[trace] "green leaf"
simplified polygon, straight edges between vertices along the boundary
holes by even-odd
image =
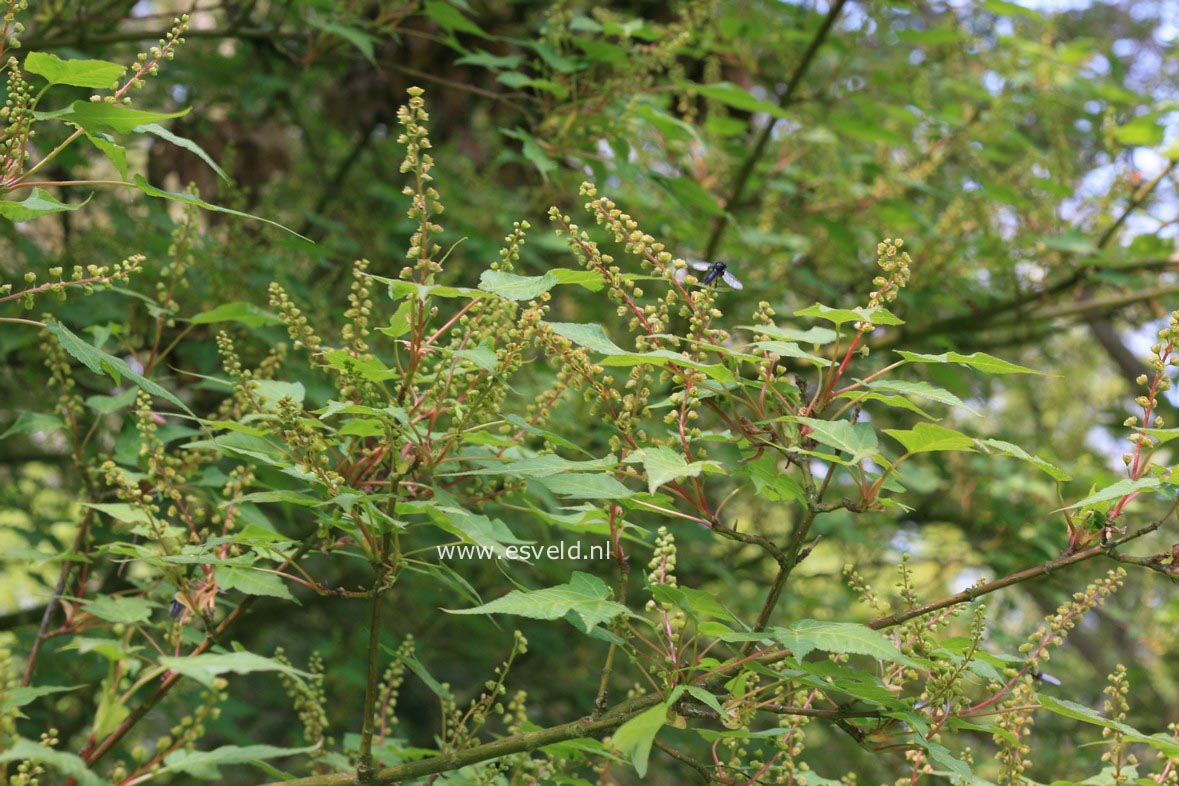
[[[6,741],[6,750],[0,753],[0,763],[27,761],[38,761],[56,770],[67,777],[75,779],[80,786],[110,786],[110,783],[90,770],[81,758],[73,754],[51,748],[23,738]]]
[[[421,284],[415,281],[396,279],[367,274],[368,279],[386,284],[389,288],[389,297],[395,301],[412,296],[416,297],[420,302],[425,303],[429,297],[455,298],[467,298],[486,297],[485,293],[477,289],[427,284]]]
[[[778,466],[778,456],[767,451],[758,458],[748,462],[747,466],[757,494],[768,501],[795,501],[804,502],[806,498],[805,493],[799,483]]]
[[[603,458],[584,461],[569,460],[554,454],[527,458],[455,473],[459,475],[506,475],[519,477],[542,478],[569,472],[593,472],[612,468],[618,464],[617,458],[612,455]]]
[[[450,697],[451,693],[445,685],[439,682],[431,675],[426,667],[413,655],[405,655],[389,650],[382,644],[383,649],[401,659],[406,665],[426,686],[433,694],[439,697]]]
[[[122,146],[115,143],[108,135],[87,133],[86,137],[115,167],[124,181],[128,179],[128,169],[126,157],[126,149]]]
[[[869,424],[863,423],[853,424],[845,420],[831,421],[800,417],[791,417],[787,420],[807,426],[811,429],[809,436],[818,442],[848,454],[847,461],[853,464],[876,455],[879,447],[876,432]]]
[[[472,34],[487,39],[487,34],[474,23],[469,20],[458,10],[448,3],[441,0],[426,0],[424,13],[449,32],[460,32]]]
[[[1077,502],[1054,511],[1058,512],[1085,507],[1103,502],[1115,500],[1136,492],[1151,491],[1160,487],[1161,483],[1160,479],[1156,477],[1144,477],[1137,480],[1124,479],[1088,496]]]
[[[720,468],[716,462],[693,462],[689,464],[683,455],[666,447],[643,448],[627,457],[627,463],[641,462],[647,475],[648,489],[653,495],[659,486],[683,477],[698,477],[706,467]]]
[[[854,140],[862,140],[869,143],[878,143],[898,147],[904,147],[911,144],[912,140],[881,123],[875,122],[872,115],[867,115],[858,112],[849,116],[833,115],[828,117],[826,121],[827,127],[841,136],[847,136]]]
[[[647,771],[650,752],[657,734],[664,725],[668,709],[667,705],[661,703],[640,713],[623,724],[614,732],[612,740],[614,748],[630,760],[640,778],[645,778]]]
[[[1021,16],[1029,19],[1038,20],[1042,19],[1042,16],[1034,10],[1011,0],[981,0],[980,8],[1001,15]]]
[[[469,511],[444,491],[436,489],[436,504],[429,507],[427,512],[435,526],[454,535],[467,543],[489,549],[499,558],[505,558],[505,544],[523,544],[529,542],[518,539],[503,521]]]
[[[877,660],[904,664],[913,662],[901,653],[887,636],[864,625],[854,623],[823,621],[806,619],[798,621],[785,628],[773,628],[762,634],[753,634],[778,641],[791,650],[795,660],[801,660],[814,650],[832,653],[866,655]]]
[[[939,765],[957,778],[952,782],[970,784],[984,784],[988,782],[977,779],[969,765],[965,762],[955,757],[945,746],[927,739],[918,732],[921,744],[929,754],[931,760]],[[915,722],[911,727],[916,728]]]
[[[371,64],[376,67],[377,63],[374,57],[374,43],[378,39],[364,30],[320,19],[314,15],[308,14],[305,18],[309,25],[332,34],[352,44],[365,58]]]
[[[1080,256],[1091,256],[1100,252],[1093,239],[1076,231],[1072,231],[1057,235],[1047,235],[1039,237],[1039,242],[1050,249]]]
[[[31,52],[26,57],[22,65],[23,70],[43,77],[52,85],[62,84],[74,86],[101,89],[108,89],[124,75],[126,70],[123,66],[102,60],[63,60],[52,53]]]
[[[994,439],[980,439],[975,442],[986,451],[996,453],[1030,463],[1056,480],[1062,482],[1072,480],[1071,476],[1051,463],[1039,457],[1030,454],[1020,447],[1011,443]]]
[[[207,440],[196,440],[181,447],[188,449],[210,449],[219,451],[223,454],[250,458],[271,466],[284,467],[288,466],[286,457],[270,442],[258,436],[245,433],[230,432]]]
[[[393,339],[399,338],[409,332],[414,309],[414,303],[409,300],[404,300],[399,306],[397,310],[390,318],[389,325],[385,327],[377,328],[378,331]]]
[[[224,181],[228,182],[232,180],[223,169],[195,142],[172,132],[156,123],[148,123],[132,129],[136,133],[148,133],[158,137],[197,156],[204,162]]]
[[[0,200],[0,215],[14,222],[19,223],[31,220],[46,215],[57,213],[77,210],[83,207],[89,201],[90,197],[84,202],[67,204],[59,201],[46,191],[38,187],[33,187],[26,199],[20,202],[4,200]]]
[[[614,500],[629,498],[636,493],[616,479],[608,475],[577,473],[564,473],[543,478],[540,482],[554,494],[572,499]]]
[[[525,44],[533,49],[545,64],[557,72],[565,74],[573,73],[584,66],[582,62],[575,58],[565,56],[548,44],[541,41],[532,41]]]
[[[855,389],[841,393],[836,398],[840,398],[854,400],[858,402],[877,401],[889,407],[905,409],[931,421],[938,419],[906,397],[899,395],[886,395],[878,392]]]
[[[531,300],[548,291],[558,283],[557,277],[550,272],[542,276],[527,277],[505,272],[492,270],[486,270],[481,274],[479,289],[492,293],[511,300],[520,301]]]
[[[581,622],[580,628],[585,632],[620,615],[630,614],[626,606],[610,600],[610,590],[604,582],[595,576],[581,572],[574,572],[569,583],[533,591],[514,590],[503,597],[474,608],[457,610],[443,609],[450,614],[508,614],[543,620],[556,620],[572,614]]]
[[[266,491],[249,493],[222,503],[222,507],[227,505],[243,503],[264,504],[272,503],[289,504],[304,506],[314,506],[320,504],[321,500],[317,497],[293,490],[272,490]]]
[[[898,393],[908,396],[917,396],[963,409],[975,415],[979,415],[978,411],[969,406],[954,394],[944,389],[925,382],[879,380],[865,384],[870,389],[876,391],[886,391]]]
[[[387,426],[380,420],[373,418],[357,418],[349,420],[337,430],[337,434],[344,436],[375,437],[384,436],[388,430]]]
[[[715,711],[721,718],[730,716],[731,712],[726,711],[720,703],[715,695],[700,687],[689,685],[684,685],[684,691],[699,701]]]
[[[228,566],[218,566],[214,572],[216,583],[225,590],[238,590],[248,595],[274,597],[297,602],[282,578],[276,574],[250,568],[243,568]]]
[[[651,586],[652,595],[659,602],[669,602],[689,613],[695,619],[705,618],[730,622],[738,622],[737,618],[726,608],[720,603],[714,594],[688,587],[674,586],[663,584],[656,584]]]
[[[832,360],[804,351],[797,343],[774,340],[760,341],[752,343],[749,347],[781,357],[790,358],[804,359],[818,367],[827,367],[833,365]]]
[[[669,192],[675,201],[693,214],[699,214],[713,216],[719,216],[724,214],[724,209],[713,195],[697,183],[693,177],[682,177],[672,178],[652,172],[651,178]]]
[[[537,427],[517,415],[512,414],[506,416],[505,420],[512,425],[516,426],[521,432],[542,438],[552,447],[562,447],[589,456],[593,455],[579,445],[555,433]]]
[[[54,119],[71,123],[91,133],[131,133],[142,126],[187,115],[190,109],[185,109],[172,113],[158,113],[132,109],[120,104],[79,100],[74,102],[64,109],[49,113],[38,113],[38,119]]]
[[[130,624],[145,622],[149,619],[154,608],[158,608],[159,604],[142,597],[119,597],[104,595],[86,604],[85,611],[108,622]]]
[[[610,367],[627,367],[646,364],[659,367],[678,366],[690,368],[700,371],[711,379],[724,383],[731,383],[736,381],[734,373],[722,364],[711,364],[698,362],[680,353],[664,350],[655,350],[650,352],[609,355],[597,361],[599,365]]]
[[[686,91],[693,92],[707,99],[721,103],[744,112],[760,113],[766,113],[778,118],[785,118],[789,116],[782,107],[775,103],[757,98],[741,87],[726,81],[709,84],[701,84],[683,80],[676,80],[677,86]]]
[[[875,325],[897,326],[905,323],[883,307],[871,308],[841,309],[833,308],[817,303],[810,307],[794,312],[794,316],[817,318],[832,322],[838,326],[850,322],[870,322]]]
[[[281,672],[296,678],[310,677],[310,674],[271,658],[266,658],[247,651],[220,654],[203,654],[191,656],[163,656],[158,659],[159,665],[169,670],[191,678],[207,687],[214,687],[215,678],[226,673],[244,674],[262,672]]]
[[[359,358],[344,350],[332,350],[323,353],[322,360],[330,368],[351,373],[357,373],[366,379],[375,382],[380,382],[397,377],[400,373],[385,366],[382,361],[374,357]]]
[[[83,686],[77,685],[75,686],[35,686],[15,687],[7,688],[3,695],[3,701],[0,705],[0,709],[7,710],[22,707],[43,696],[76,690]]]
[[[1046,694],[1037,694],[1037,698],[1043,708],[1061,716],[1115,730],[1127,736],[1127,741],[1146,744],[1160,751],[1165,756],[1179,759],[1179,743],[1173,738],[1162,733],[1148,735],[1124,723],[1105,718],[1089,707],[1070,701],[1056,698]]]
[[[82,503],[86,507],[92,508],[109,516],[115,521],[126,524],[152,523],[152,519],[148,513],[141,508],[133,506],[127,503]]]
[[[89,396],[85,401],[86,406],[103,415],[110,415],[127,408],[134,404],[138,392],[133,388],[128,388],[122,393],[114,396],[100,395]]]
[[[1043,374],[1041,372],[1025,367],[979,352],[966,355],[955,352],[949,352],[938,355],[916,353],[905,351],[896,352],[909,362],[944,364],[953,363],[974,368],[988,374],[1011,374],[1015,373],[1034,374]]]
[[[559,98],[565,98],[569,95],[567,87],[548,79],[532,77],[517,71],[503,72],[497,77],[497,81],[514,89],[528,88],[549,93]]]
[[[165,199],[199,207],[205,210],[222,213],[248,219],[255,220],[280,229],[310,243],[314,241],[274,221],[247,213],[223,207],[209,203],[189,193],[174,193],[153,186],[141,175],[137,175],[133,182],[134,186],[149,197]]]
[[[301,748],[283,748],[267,745],[254,745],[246,746],[226,745],[210,751],[191,751],[182,749],[171,752],[164,760],[164,767],[159,772],[169,771],[185,773],[193,777],[205,780],[221,780],[221,773],[217,767],[240,764],[249,764],[269,759],[303,754],[319,749],[318,745]]]
[[[1153,112],[1133,119],[1113,131],[1113,137],[1119,143],[1127,147],[1142,146],[1155,146],[1164,140],[1165,129],[1159,118],[1159,113]]]
[[[258,400],[264,411],[275,411],[280,400],[288,398],[300,405],[303,403],[306,395],[304,386],[298,382],[289,382],[267,379],[256,380],[251,383],[254,397]]]
[[[1136,430],[1150,435],[1156,439],[1158,446],[1179,438],[1179,428],[1140,428]]]
[[[116,730],[130,714],[130,709],[125,701],[121,700],[117,679],[112,672],[102,681],[94,716],[93,733],[99,738],[104,738]]]
[[[186,413],[195,417],[189,408],[169,391],[153,381],[132,370],[123,359],[107,354],[79,338],[61,323],[56,321],[50,321],[46,327],[47,332],[55,336],[64,350],[96,374],[107,374],[118,384],[122,377],[127,377],[138,387],[151,395],[161,398],[171,403]]]
[[[618,67],[626,65],[629,61],[628,53],[623,48],[597,38],[590,38],[574,37],[571,42],[584,53],[589,60]]]
[[[783,326],[771,325],[746,325],[739,328],[758,334],[763,334],[775,339],[803,344],[822,345],[834,342],[837,337],[837,333],[829,328],[821,327],[814,327],[804,330]]]
[[[559,285],[570,284],[580,286],[592,292],[601,291],[605,286],[602,275],[598,272],[590,270],[577,270],[565,268],[553,268],[546,275],[554,275],[558,280]]]
[[[518,140],[522,143],[522,154],[537,170],[547,182],[548,173],[558,169],[558,163],[551,158],[531,134],[521,128],[511,129],[500,128],[500,133],[510,138]]]
[[[195,316],[190,320],[191,324],[211,324],[223,322],[236,322],[252,328],[256,328],[271,324],[281,324],[282,320],[274,314],[251,303],[238,301],[223,304],[212,309]]]
[[[0,441],[14,434],[34,435],[39,433],[45,435],[55,434],[66,426],[64,420],[58,416],[35,412],[21,412],[11,426],[0,436]]]
[[[959,432],[939,425],[927,423],[920,423],[912,430],[885,430],[884,432],[902,444],[909,454],[944,451],[975,451],[975,440]]]
[[[492,70],[513,69],[519,66],[523,60],[522,55],[499,55],[480,50],[464,56],[453,62],[458,65],[475,65]]]
[[[554,333],[567,339],[580,346],[602,354],[611,355],[623,355],[627,353],[611,341],[600,324],[556,323],[547,323]]]

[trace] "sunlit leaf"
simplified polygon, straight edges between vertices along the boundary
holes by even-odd
[[[1104,502],[1120,499],[1125,496],[1138,492],[1148,492],[1158,489],[1161,485],[1160,479],[1156,477],[1143,477],[1136,480],[1124,479],[1094,493],[1079,501],[1059,509],[1055,512],[1080,508]]]
[[[98,89],[108,89],[126,73],[126,67],[108,61],[80,59],[72,60],[64,60],[51,53],[31,52],[25,57],[22,67],[24,71],[44,77],[51,85],[60,84]]]
[[[189,321],[193,324],[212,324],[222,322],[236,322],[254,328],[269,324],[281,324],[281,319],[274,314],[251,303],[238,301],[222,304],[210,310],[197,315]]]
[[[641,462],[647,475],[649,493],[655,493],[656,489],[666,483],[685,477],[697,477],[707,468],[721,470],[720,465],[715,462],[701,461],[689,463],[683,455],[666,447],[650,447],[641,449],[627,457],[627,462]]]
[[[981,352],[974,353],[967,355],[955,352],[949,352],[938,355],[917,353],[899,350],[896,352],[909,362],[943,364],[956,364],[971,367],[988,374],[1041,374],[1041,372],[1006,361]]]
[[[531,300],[548,291],[559,282],[551,272],[541,276],[527,277],[501,271],[487,270],[481,274],[479,289],[513,300],[522,301]]]
[[[580,621],[584,631],[611,620],[620,615],[629,614],[627,607],[610,600],[610,590],[601,579],[586,573],[574,572],[569,583],[533,591],[515,590],[500,598],[474,608],[457,610],[443,609],[450,614],[507,614],[543,620],[557,620],[573,613]]]
[[[910,430],[885,430],[885,433],[902,444],[908,454],[943,451],[975,451],[975,443],[972,438],[959,432],[936,424],[920,423]]]
[[[310,677],[312,675],[272,658],[268,658],[249,652],[242,651],[233,653],[215,654],[204,654],[188,656],[162,656],[157,660],[162,667],[191,678],[203,685],[210,688],[214,687],[216,678],[225,673],[244,674],[263,672],[281,672],[296,678]]]
[[[866,423],[853,424],[845,420],[831,421],[801,417],[790,417],[790,421],[809,427],[809,437],[820,443],[847,454],[846,459],[853,464],[877,454],[879,444],[875,430]]]

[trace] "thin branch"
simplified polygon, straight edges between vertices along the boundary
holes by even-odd
[[[988,327],[999,315],[1017,311],[1035,302],[1043,302],[1078,285],[1091,275],[1104,270],[1115,270],[1119,268],[1104,266],[1081,266],[1067,277],[1042,289],[1018,295],[1006,301],[994,300],[979,307],[970,313],[945,318],[910,331],[895,331],[882,341],[873,343],[873,349],[889,348],[903,340],[910,340],[967,330],[974,332]],[[1132,213],[1138,209],[1154,191],[1162,180],[1179,165],[1179,158],[1170,161],[1157,176],[1139,188],[1118,217],[1095,241],[1096,249],[1104,248]]]
[[[536,749],[567,740],[604,735],[664,700],[661,694],[649,694],[617,705],[600,717],[588,716],[549,728],[517,734],[495,741],[417,761],[404,763],[378,771],[364,782],[365,786],[390,786],[410,779],[459,769],[466,766]],[[336,773],[275,782],[265,786],[362,786],[355,773]],[[738,669],[751,659],[743,658],[716,669],[693,683],[707,689],[719,687]],[[756,658],[765,665],[789,656],[788,651],[776,650]]]
[[[163,679],[155,691],[141,704],[133,709],[124,721],[100,743],[88,746],[81,755],[87,766],[92,768],[94,764],[112,750],[114,746],[178,684],[182,676],[177,672],[169,672]],[[203,640],[189,655],[196,655],[208,651],[251,606],[259,596],[251,595],[243,599],[241,603],[227,615],[223,621],[214,629],[208,632]],[[318,531],[304,539],[299,548],[286,559],[281,567],[296,562],[312,549],[319,539]],[[71,778],[66,781],[66,786],[75,786],[77,779]]]
[[[25,671],[21,681],[21,687],[28,686],[32,680],[42,646],[49,636],[49,627],[53,616],[60,604],[60,600],[65,591],[66,585],[77,563],[67,559],[63,563],[55,587],[42,615],[40,625],[29,654]],[[81,553],[94,515],[94,508],[87,508],[74,540],[70,554],[75,555]]]
[[[986,594],[1045,575],[1066,566],[1086,561],[1097,556],[1113,556],[1117,546],[1142,537],[1158,529],[1162,523],[1161,519],[1104,545],[1099,544],[1088,548],[980,585],[926,604],[875,619],[868,623],[868,627],[878,630],[894,626],[915,618],[956,605],[971,602]]]
[[[754,170],[764,153],[776,124],[776,118],[770,117],[738,173],[725,203],[726,210],[715,222],[705,250],[705,259],[712,259],[719,247],[722,236],[727,227],[729,214],[742,197]],[[778,102],[779,107],[785,108],[793,102],[797,90],[847,1],[836,0],[809,45]]]
[[[373,765],[372,744],[374,732],[376,697],[378,693],[382,587],[385,578],[383,570],[379,569],[371,595],[369,640],[367,654],[366,684],[357,771],[359,777],[363,780],[371,773]]]
[[[704,778],[706,784],[710,784],[714,782],[709,766],[695,759],[660,741],[654,740],[654,746],[658,749],[674,759],[688,766],[694,770]]]

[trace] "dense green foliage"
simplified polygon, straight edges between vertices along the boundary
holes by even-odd
[[[1178,484],[1170,482],[1175,401],[1169,394],[1179,330],[1172,88],[1176,21],[1168,3],[1104,3],[1052,16],[1003,0],[968,3],[726,3],[230,2],[199,9],[68,1],[2,4],[7,81],[0,152],[0,547],[0,784],[291,783],[1179,783]],[[723,259],[728,278],[691,262]]]

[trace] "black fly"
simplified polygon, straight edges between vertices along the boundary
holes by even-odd
[[[699,271],[707,271],[701,281],[702,285],[715,285],[716,279],[721,279],[733,289],[743,289],[743,284],[733,273],[729,272],[727,263],[721,262],[689,261],[691,267]]]

